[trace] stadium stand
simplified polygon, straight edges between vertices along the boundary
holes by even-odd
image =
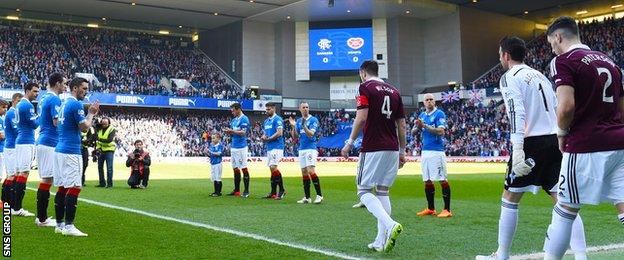
[[[211,134],[220,133],[222,128],[228,126],[232,116],[225,112],[199,111],[192,113],[187,113],[165,109],[154,111],[143,109],[124,109],[122,114],[109,108],[104,110],[103,116],[111,117],[120,137],[117,141],[118,150],[117,155],[123,156],[133,149],[133,142],[137,139],[143,139],[146,148],[155,156],[167,157],[180,156],[206,156]],[[445,136],[447,142],[447,151],[450,156],[505,156],[509,154],[509,129],[504,107],[501,101],[490,101],[486,104],[476,103],[466,100],[438,105],[447,113],[448,130]],[[318,138],[330,138],[337,134],[339,124],[351,125],[354,115],[341,110],[314,115],[318,117],[321,124]],[[260,138],[262,134],[262,124],[263,116],[258,120],[252,120],[252,125],[249,137],[249,151],[251,156],[262,156],[266,155],[264,145]],[[294,156],[298,154],[297,140],[290,135],[290,124],[285,120],[285,156]],[[420,132],[408,135],[408,153],[414,155],[420,155]],[[323,157],[340,156],[340,148],[323,148],[319,147],[319,156]],[[412,133],[415,128],[414,120],[421,111],[410,113],[408,120],[408,131]],[[225,147],[225,154],[229,155],[230,136],[225,135],[223,140]]]
[[[32,23],[0,21],[0,69],[0,84],[4,88],[19,88],[27,82],[32,81],[45,86],[45,79],[52,73],[58,71],[68,74],[81,73],[93,73],[97,78],[99,83],[92,84],[92,90],[107,93],[186,96],[233,99],[245,97],[239,87],[227,83],[224,75],[195,49],[190,42],[185,42],[175,37],[159,36],[124,31]],[[173,79],[183,79],[191,84],[186,86],[177,86],[175,81],[170,81],[169,88],[164,82]]]
[[[611,57],[617,62],[621,68],[624,64],[624,41],[620,36],[624,33],[623,29],[624,23],[624,18],[617,19],[607,18],[602,21],[594,20],[591,22],[580,22],[579,26],[582,41],[594,50],[603,52]],[[554,54],[549,50],[551,49],[545,35],[541,35],[529,43],[527,47],[529,49],[525,63],[530,66],[540,71],[545,75],[550,76],[550,61],[554,58]],[[503,72],[501,66],[497,65],[493,69],[470,84],[476,88],[485,88],[498,87],[499,80]]]

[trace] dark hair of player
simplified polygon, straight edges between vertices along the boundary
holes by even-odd
[[[241,110],[242,108],[240,103],[234,103],[229,107],[237,110]]]
[[[506,36],[500,40],[500,48],[503,53],[508,53],[514,61],[523,62],[526,56],[527,50],[525,43],[522,39],[514,36]]]
[[[267,107],[275,107],[276,105],[277,104],[273,102],[269,102],[264,105]]]
[[[144,142],[140,139],[136,140],[134,143],[134,145],[138,145],[136,144],[140,143],[142,144]]]
[[[360,70],[363,71],[372,76],[378,76],[378,68],[379,70],[378,64],[376,61],[372,60],[367,60],[362,63],[360,67]]]
[[[55,72],[49,76],[48,82],[50,87],[51,87],[57,84],[58,83],[62,83],[63,81],[63,77],[64,77],[61,73]]]
[[[87,83],[89,82],[85,79],[80,77],[75,77],[77,78],[72,79],[69,85],[70,86],[70,90],[73,90],[78,87],[82,85],[82,83]]]
[[[547,31],[547,35],[552,35],[556,31],[561,29],[561,35],[565,38],[575,38],[579,36],[579,30],[578,26],[576,22],[573,18],[567,16],[563,16],[556,19],[552,22]]]
[[[32,82],[28,82],[24,87],[24,90],[25,92],[30,91],[35,87],[39,87],[38,86],[36,83]]]
[[[0,107],[6,106],[10,105],[8,104],[10,103],[4,100],[0,99]]]

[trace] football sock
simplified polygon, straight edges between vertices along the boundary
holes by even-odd
[[[11,189],[12,191],[13,181],[11,180],[5,179],[2,186],[2,196],[1,200],[4,202],[7,202],[10,206],[11,204],[10,195]]]
[[[563,256],[570,242],[570,239],[573,223],[578,213],[567,210],[557,203],[553,210],[551,223],[548,228],[544,244],[545,258],[543,259],[561,259]]]
[[[518,203],[511,202],[503,198],[501,204],[501,211],[499,220],[498,241],[498,248],[496,252],[499,259],[505,259],[509,258],[509,252],[512,244],[516,229],[518,220]]]
[[[283,179],[281,173],[277,168],[275,171],[276,172],[276,176],[277,184],[279,188],[279,192],[281,193],[285,192],[284,191]]]
[[[11,184],[7,186],[7,196],[10,203],[11,208],[15,210],[16,210],[15,203],[16,205],[16,187],[17,183],[16,180],[13,180]]]
[[[244,190],[244,193],[248,193],[249,191],[250,176],[247,168],[243,168],[242,170],[243,174]]]
[[[46,221],[48,216],[47,213],[48,204],[49,204],[50,191],[51,184],[47,183],[40,183],[39,186],[37,193],[37,217],[41,223]]]
[[[271,174],[271,193],[272,195],[276,194],[277,184],[277,176],[275,171],[274,170]]]
[[[315,189],[318,196],[322,196],[321,188],[320,183],[320,181],[317,175],[314,172],[310,174],[310,177]]]
[[[65,213],[65,201],[66,193],[67,189],[63,188],[65,187],[59,186],[57,192],[55,196],[55,213],[57,224],[63,223],[63,221]]]
[[[304,175],[303,178],[303,183],[305,198],[310,198],[310,188],[311,184],[310,177],[309,175]]]
[[[218,195],[222,194],[222,181],[217,181],[217,194],[220,194]]]
[[[390,217],[391,215],[391,205],[389,197],[387,191],[385,192],[377,192],[376,196],[385,210]],[[382,222],[378,220],[378,230],[377,235],[375,240],[375,244],[379,244],[384,242],[385,236],[385,228],[382,223]]]
[[[622,213],[618,215],[618,218],[623,225],[624,225],[624,213]]]
[[[378,198],[370,192],[366,192],[360,196],[360,201],[366,206],[367,210],[373,214],[382,224],[384,228],[384,230],[394,224],[394,221],[386,211]]]
[[[240,170],[237,168],[235,168],[234,171],[234,192],[238,192],[240,191],[240,187],[241,175]]]
[[[213,181],[214,191],[214,193],[218,193],[218,183],[217,181]]]
[[[430,181],[426,181],[428,182],[425,182],[425,192],[428,204],[428,209],[433,210],[435,209],[434,200],[435,192],[435,188],[434,184]]]
[[[444,205],[444,209],[450,211],[450,207],[451,193],[450,187],[448,181],[442,181],[441,184],[443,197]]]
[[[584,225],[582,220],[580,214],[578,214],[574,221],[572,227],[570,245],[571,250],[575,253],[575,260],[586,259],[586,245],[584,229]]]
[[[66,225],[72,225],[74,221],[76,213],[77,200],[80,192],[81,190],[77,188],[69,188],[66,195],[65,202],[65,221]]]
[[[16,178],[16,182],[14,186],[15,188],[15,210],[19,210],[22,208],[22,204],[25,193],[25,189],[27,180],[28,177],[24,176],[19,176]]]

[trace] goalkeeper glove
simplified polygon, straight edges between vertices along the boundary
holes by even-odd
[[[512,174],[516,177],[520,177],[528,175],[531,171],[532,169],[532,165],[529,165],[525,160],[525,155],[522,144],[514,144],[513,146],[512,163]]]

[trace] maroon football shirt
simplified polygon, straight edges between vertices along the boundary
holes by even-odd
[[[574,153],[581,153],[616,150],[624,149],[624,124],[621,118],[621,112],[618,108],[618,102],[624,95],[622,84],[622,75],[620,70],[614,62],[606,55],[600,52],[590,50],[587,46],[577,45],[567,52],[557,56],[551,63],[551,73],[556,87],[568,85],[574,88],[575,108],[574,115],[569,134],[566,138],[565,152]]]
[[[360,84],[359,89],[360,96],[357,97],[357,109],[369,108],[366,122],[363,131],[362,152],[369,152],[389,150],[398,151],[399,147],[397,131],[395,120],[405,118],[403,105],[400,93],[395,87],[376,79],[372,79]]]

